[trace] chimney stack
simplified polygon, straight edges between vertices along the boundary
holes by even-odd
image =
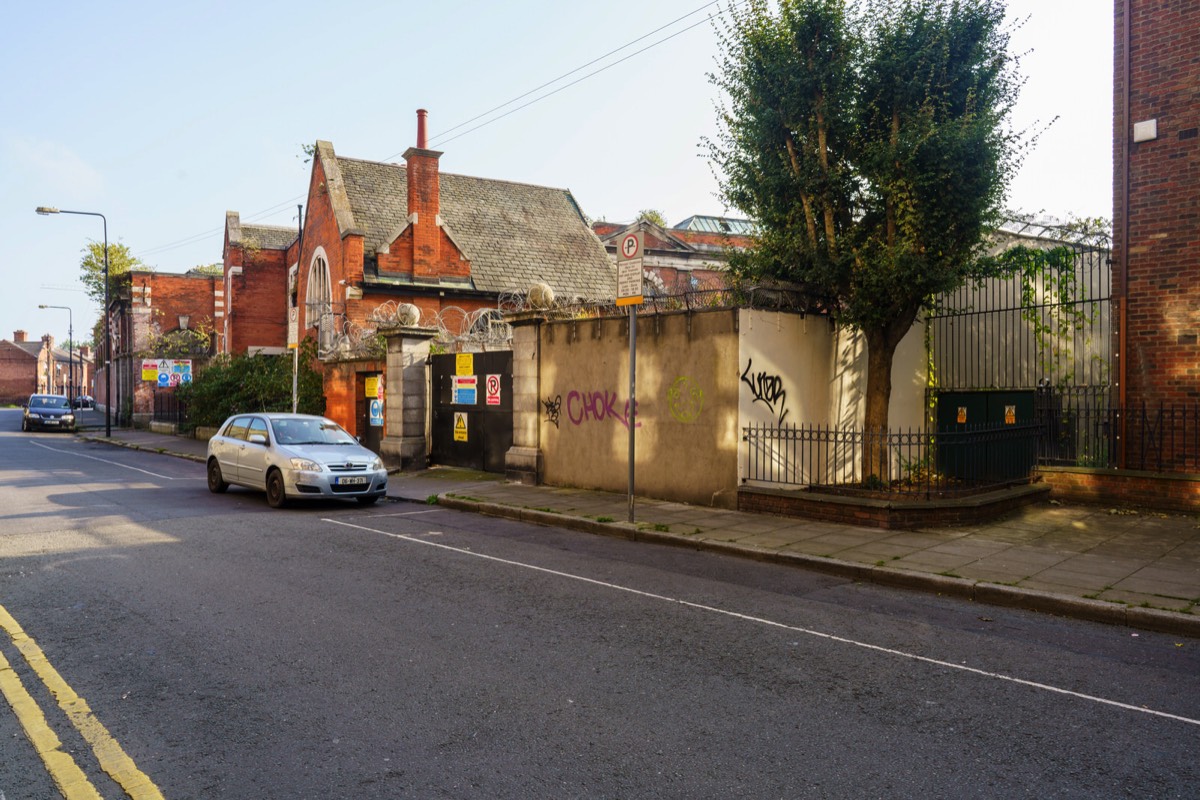
[[[427,111],[420,108],[417,112],[417,146],[408,149],[403,155],[406,162],[408,213],[413,232],[413,275],[415,279],[436,280],[439,276],[441,233],[437,223],[440,210],[440,189],[439,160],[441,152],[427,149],[426,126]]]
[[[14,337],[14,343],[23,343],[27,341],[27,332],[23,330],[16,330],[13,335]]]

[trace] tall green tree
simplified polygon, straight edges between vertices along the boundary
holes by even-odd
[[[104,246],[102,242],[90,240],[82,251],[83,255],[80,265],[82,281],[89,298],[101,306],[105,298],[104,275],[105,267]],[[131,253],[128,245],[109,242],[108,247],[109,296],[115,296],[121,277],[136,269],[147,269],[146,265]]]
[[[637,221],[646,221],[665,229],[668,227],[665,216],[661,211],[651,208],[639,210],[637,217]]]
[[[887,428],[893,358],[897,346],[934,297],[994,268],[985,254],[985,234],[998,222],[1008,180],[1019,160],[1023,142],[1005,125],[1018,90],[1001,0],[754,0],[728,14],[719,32],[722,49],[718,72],[709,77],[728,97],[720,115],[721,132],[708,148],[721,176],[723,198],[758,222],[755,246],[731,259],[731,270],[743,278],[777,277],[803,285],[843,325],[862,332],[867,346],[866,427],[876,431]],[[865,475],[877,474],[876,452],[864,453]]]

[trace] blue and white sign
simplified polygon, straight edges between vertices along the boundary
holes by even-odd
[[[384,422],[383,411],[383,401],[378,399],[369,399],[369,425],[375,427],[383,426]]]

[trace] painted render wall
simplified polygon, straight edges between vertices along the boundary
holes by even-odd
[[[665,314],[638,318],[637,345],[636,494],[703,505],[735,506],[737,484],[737,455],[740,438],[737,412],[739,379],[738,364],[737,311]],[[625,492],[628,486],[628,319],[615,318],[545,322],[540,329],[539,443],[544,462],[544,483]]]
[[[742,442],[742,428],[754,424],[861,426],[865,407],[866,353],[861,335],[834,330],[826,317],[744,309],[645,316],[638,319],[637,364],[636,494],[703,505],[730,506],[743,476],[748,444]],[[627,319],[548,321],[541,325],[538,432],[544,483],[625,492],[628,485],[628,352]],[[892,428],[922,428],[925,418],[926,360],[922,322],[901,343],[894,362],[890,422]]]
[[[867,351],[861,334],[833,328],[827,317],[775,311],[741,310],[740,334],[738,427],[790,425],[861,428],[865,413]],[[889,411],[889,429],[922,428],[925,420],[924,400],[927,374],[922,323],[916,324],[898,347],[893,365],[893,387]],[[801,481],[850,480],[856,463],[848,451],[840,465],[841,475],[810,474],[810,464],[831,464],[838,470],[838,460],[815,448],[801,454],[796,444],[778,446],[768,443],[752,456],[760,462],[769,459]],[[740,442],[739,475],[745,477],[749,444]]]

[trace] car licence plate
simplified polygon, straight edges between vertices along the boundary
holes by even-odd
[[[368,483],[369,479],[364,476],[353,476],[349,477],[340,477],[335,479],[336,485],[360,485]]]

